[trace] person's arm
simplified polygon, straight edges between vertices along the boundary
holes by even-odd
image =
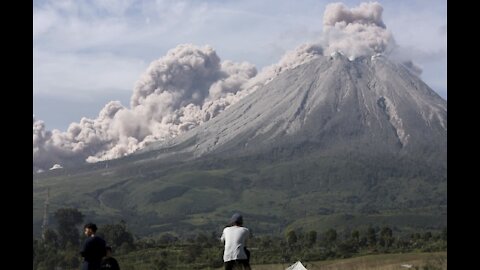
[[[220,239],[223,244],[225,241],[225,228],[223,231]]]
[[[84,243],[80,252],[80,253],[82,257],[86,257],[88,253],[89,245],[90,239],[86,239]]]

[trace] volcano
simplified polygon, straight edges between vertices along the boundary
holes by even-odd
[[[198,230],[216,230],[232,211],[243,213],[252,229],[258,232],[280,232],[287,227],[322,230],[332,227],[347,228],[369,224],[386,224],[400,228],[439,228],[446,225],[447,141],[447,103],[406,66],[391,61],[382,55],[349,59],[339,52],[328,56],[319,56],[306,63],[285,71],[214,118],[169,141],[153,143],[137,153],[121,159],[96,163],[73,169],[57,170],[35,175],[34,198],[34,224],[40,223],[42,212],[41,206],[46,194],[47,187],[53,187],[50,196],[51,205],[76,207],[100,223],[118,219],[126,220],[138,235],[154,235],[165,232],[183,233]]]
[[[175,151],[191,153],[195,157],[208,155],[231,156],[246,156],[277,151],[294,151],[307,147],[314,151],[334,152],[339,150],[350,151],[389,153],[401,155],[418,154],[427,159],[435,159],[445,157],[446,152],[447,118],[447,105],[445,101],[403,65],[393,63],[381,55],[361,58],[351,61],[340,53],[336,53],[331,56],[322,56],[296,68],[286,71],[257,91],[251,94],[214,119],[167,143],[167,147],[174,147]],[[149,151],[168,148],[162,143],[145,149]]]

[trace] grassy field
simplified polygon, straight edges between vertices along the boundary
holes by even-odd
[[[368,269],[373,270],[420,269],[439,270],[447,269],[447,252],[437,252],[433,253],[415,253],[393,254],[370,255],[345,259],[309,262],[301,262],[308,270],[364,270]],[[270,265],[252,265],[252,270],[282,270],[287,268],[291,264],[274,264]],[[405,265],[411,265],[410,269]]]

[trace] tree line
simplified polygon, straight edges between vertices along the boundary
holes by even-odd
[[[288,265],[298,260],[302,262],[344,258],[369,254],[447,251],[447,227],[435,232],[427,231],[404,234],[395,233],[390,226],[370,226],[366,228],[339,232],[334,228],[321,232],[314,231],[289,230],[283,235],[255,235],[249,240],[248,247],[251,251],[251,264],[261,264],[280,263]],[[209,269],[222,267],[223,246],[219,240],[220,232],[199,233],[182,237],[167,233],[155,239],[147,238],[134,238],[132,233],[128,230],[126,222],[120,221],[119,223],[99,225],[98,235],[102,236],[114,249],[115,256],[118,260],[123,270],[133,269],[137,270],[150,269]],[[33,238],[33,269],[43,270],[48,269],[79,269],[81,261],[79,254],[80,247],[85,237],[80,231],[79,227],[83,224],[84,216],[78,209],[69,208],[56,210],[54,216],[57,226],[56,230],[50,228],[44,232],[41,238]]]
[[[50,228],[43,231],[41,239],[33,237],[33,269],[60,269],[79,269],[81,262],[81,258],[79,252],[82,244],[86,237],[79,229],[84,221],[84,216],[78,209],[70,208],[58,209],[53,215],[57,225],[56,230]],[[100,225],[98,235],[105,239],[108,245],[116,248],[119,253],[127,253],[134,249],[134,238],[131,232],[127,230],[126,222],[122,221],[116,224],[108,224]]]

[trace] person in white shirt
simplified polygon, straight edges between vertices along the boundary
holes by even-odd
[[[223,258],[225,265],[225,270],[239,269],[236,267],[240,266],[240,269],[251,270],[249,262],[249,253],[246,247],[246,242],[250,235],[249,230],[243,226],[243,218],[239,213],[235,213],[230,220],[230,226],[225,227],[221,237],[221,241],[225,243],[225,246]]]

